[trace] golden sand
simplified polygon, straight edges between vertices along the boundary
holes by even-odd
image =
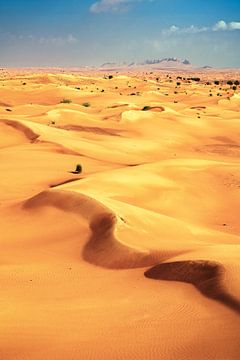
[[[194,74],[160,73],[114,73],[113,80],[101,73],[55,72],[38,71],[2,70],[0,77],[0,160],[1,302],[0,360],[109,360],[158,360],[195,359],[238,360],[240,355],[240,220],[240,94],[225,83],[227,79],[237,79],[239,74],[208,71],[198,74],[202,81],[177,80],[177,76],[190,77]],[[75,173],[76,164],[82,165],[82,173]],[[216,79],[224,82],[219,85],[213,84]]]

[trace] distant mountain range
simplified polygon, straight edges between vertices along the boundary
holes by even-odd
[[[182,60],[174,57],[166,57],[168,58],[156,59],[148,59],[140,63],[133,62],[131,63],[125,63],[127,62],[119,63],[109,62],[105,63],[100,66],[100,69],[105,70],[115,70],[125,68],[133,69],[136,68],[151,68],[155,70],[162,69],[168,69],[191,70],[197,68],[197,66],[192,65],[190,61],[187,59]],[[209,66],[205,66],[201,68],[204,69],[211,69],[211,67]]]
[[[186,59],[182,61],[177,58],[169,57],[170,58],[156,59],[152,60],[148,60],[144,61],[141,65],[148,65],[163,64],[167,64],[171,66],[174,65],[182,65],[180,64],[187,65],[191,65],[190,61]]]

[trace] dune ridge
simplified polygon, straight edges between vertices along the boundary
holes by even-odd
[[[186,73],[133,71],[110,74],[89,70],[44,69],[12,70],[6,69],[0,72],[0,226],[1,264],[0,268],[1,298],[0,358],[6,360],[50,360],[54,359],[113,360],[137,359],[150,360],[239,360],[240,331],[239,303],[240,299],[239,275],[240,213],[239,120],[239,86],[235,91],[226,81],[239,78],[239,72],[224,72],[210,71],[189,75],[201,78],[198,82],[186,79]],[[79,174],[74,171],[79,163],[83,171]]]
[[[146,278],[158,280],[177,281],[191,284],[197,288],[202,295],[221,303],[240,314],[240,301],[235,297],[229,294],[225,288],[223,282],[225,271],[224,265],[218,262],[210,260],[191,260],[167,262],[166,255],[157,250],[143,249],[126,244],[123,240],[116,236],[116,229],[118,225],[118,216],[103,204],[88,196],[68,190],[53,190],[42,192],[27,200],[23,204],[23,208],[27,210],[34,209],[45,206],[52,206],[77,215],[82,217],[86,220],[91,231],[91,237],[82,249],[82,258],[92,264],[110,269],[122,269],[141,268],[154,266],[144,272]],[[173,258],[180,253],[177,250],[176,253],[168,254],[167,258]]]
[[[144,267],[156,264],[161,258],[165,258],[166,254],[162,255],[161,251],[157,251],[146,249],[136,248],[126,244],[115,235],[115,229],[117,225],[117,216],[108,208],[94,199],[88,196],[74,192],[62,190],[51,190],[42,192],[27,200],[23,204],[23,208],[28,210],[44,206],[52,206],[63,210],[72,212],[83,217],[88,221],[92,234],[82,253],[84,260],[96,265],[112,269],[126,269],[140,267]]]
[[[1,122],[9,126],[14,128],[14,129],[18,130],[23,133],[26,137],[26,138],[32,142],[34,142],[38,139],[40,135],[35,132],[29,127],[17,120],[0,119],[0,123]]]

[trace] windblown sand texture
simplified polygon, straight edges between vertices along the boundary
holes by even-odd
[[[157,73],[113,73],[112,80],[103,72],[25,71],[4,69],[0,73],[0,183],[1,307],[0,360],[181,360],[231,360],[240,358],[240,103],[239,87],[235,92],[225,81],[231,79],[239,79],[240,73],[208,71],[199,74]],[[177,80],[177,76],[185,77],[200,76],[201,82]],[[81,164],[83,171],[79,174],[75,173],[76,164]],[[220,80],[220,85],[215,85],[213,80]]]

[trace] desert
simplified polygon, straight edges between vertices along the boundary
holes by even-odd
[[[240,225],[239,221],[240,205],[240,100],[239,87],[240,73],[238,69],[161,70],[145,67],[130,69],[105,67],[101,69],[31,68],[2,68],[0,72],[0,148],[1,304],[0,358],[4,360],[54,359],[113,360],[137,359],[148,360],[170,359],[225,360],[240,359]]]

